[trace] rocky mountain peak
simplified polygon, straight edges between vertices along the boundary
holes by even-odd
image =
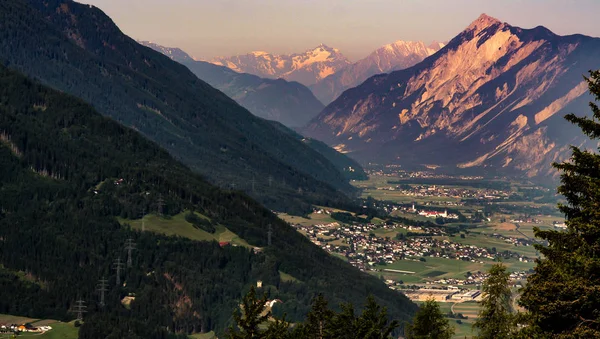
[[[490,27],[496,25],[501,24],[503,23],[499,20],[484,13],[483,12],[480,16],[467,27],[466,31],[475,31],[475,34]]]
[[[300,53],[276,55],[261,51],[257,51],[243,55],[228,57],[218,57],[209,62],[218,65],[225,66],[237,72],[253,74],[261,77],[274,79],[281,78],[291,81],[296,81],[308,86],[334,73],[350,64],[350,61],[338,50],[322,43],[317,46]]]
[[[344,92],[304,129],[305,135],[322,140],[364,162],[402,162],[403,166],[419,166],[423,164],[434,164],[451,168],[495,167],[500,170],[517,170],[532,176],[551,173],[551,162],[560,159],[573,137],[566,131],[569,127],[561,117],[567,112],[585,111],[588,105],[582,76],[590,69],[598,68],[594,55],[600,55],[600,40],[580,35],[560,37],[541,27],[526,29],[511,26],[487,15],[483,14],[448,44],[451,48],[445,48],[410,68],[372,77],[357,87]]]

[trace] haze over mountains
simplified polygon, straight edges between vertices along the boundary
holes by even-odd
[[[344,193],[351,194],[354,190],[340,169],[311,147],[267,121],[256,117],[227,96],[200,80],[185,67],[173,61],[160,53],[140,45],[122,33],[110,19],[99,9],[69,1],[55,0],[41,2],[34,0],[9,0],[0,2],[0,17],[4,26],[0,33],[0,58],[7,65],[62,91],[78,96],[94,105],[101,113],[137,130],[166,149],[176,157],[218,185],[248,192],[270,207],[283,210],[294,209],[298,212],[310,210],[310,203],[328,204],[328,201],[350,201]],[[296,194],[300,188],[302,195]]]
[[[309,86],[351,64],[349,60],[337,49],[321,44],[315,48],[301,53],[286,55],[275,55],[262,51],[256,51],[243,55],[227,57],[216,57],[209,62],[219,65],[224,66],[238,72],[254,74],[262,77],[275,79],[282,78],[291,81],[296,81]]]
[[[289,127],[302,127],[323,110],[324,106],[312,93],[308,88],[298,82],[291,82],[281,79],[268,79],[245,73],[238,73],[226,67],[216,65],[202,61],[197,61],[179,48],[171,48],[142,40],[140,44],[157,50],[189,68],[196,76],[224,93],[254,114],[265,119],[277,121]]]
[[[370,54],[365,58],[351,65],[349,65],[341,70],[322,79],[310,87],[313,92],[321,102],[328,104],[338,97],[341,93],[347,89],[357,86],[370,77],[374,75],[407,68],[412,66],[420,62],[427,57],[433,54],[443,47],[443,43],[434,42],[427,46],[424,42],[402,41],[396,41],[396,42],[383,46]]]
[[[551,162],[565,157],[569,144],[581,144],[584,140],[563,117],[567,112],[587,112],[589,99],[582,76],[597,68],[600,51],[600,39],[580,35],[558,36],[543,27],[523,30],[483,14],[438,52],[411,68],[372,77],[356,88],[347,90],[302,131],[307,135],[324,141],[363,162],[399,163],[411,168],[423,168],[422,165],[437,165],[448,171],[466,170],[511,172],[532,177],[549,175]]]
[[[221,57],[210,60],[213,64],[225,66],[239,73],[248,73],[267,78],[280,78],[297,81],[309,87],[313,93],[322,103],[327,104],[331,102],[345,90],[356,86],[373,75],[406,68],[412,66],[440,49],[445,44],[433,41],[429,46],[422,42],[401,41],[396,42],[383,46],[357,62],[352,64],[339,50],[321,44],[315,49],[302,53],[287,55],[275,55],[265,52],[253,52],[245,55],[229,57]],[[181,61],[187,60],[189,57],[175,59]],[[174,51],[172,55],[178,55]]]

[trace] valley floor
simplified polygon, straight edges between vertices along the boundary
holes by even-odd
[[[371,175],[368,181],[354,183],[362,190],[365,204],[370,204],[387,215],[389,220],[370,219],[347,212],[318,207],[306,218],[282,214],[278,215],[325,250],[360,269],[381,278],[391,288],[402,292],[418,304],[434,295],[456,329],[455,338],[472,337],[471,325],[478,314],[481,284],[487,277],[486,272],[492,265],[501,261],[511,273],[511,284],[515,292],[524,285],[539,256],[533,245],[539,241],[534,238],[533,228],[554,229],[564,227],[564,219],[557,209],[554,193],[526,182],[457,178],[440,178],[394,175]]]

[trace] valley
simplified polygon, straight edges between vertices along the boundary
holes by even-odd
[[[492,264],[502,262],[510,273],[511,285],[516,296],[535,266],[535,261],[541,255],[532,245],[541,242],[532,235],[534,226],[544,231],[564,228],[564,218],[555,206],[559,199],[551,189],[523,181],[475,176],[454,176],[438,174],[434,171],[409,172],[396,167],[371,165],[366,167],[369,177],[368,181],[353,181],[361,191],[364,205],[378,211],[377,215],[358,215],[345,211],[318,207],[308,216],[300,217],[283,214],[278,215],[316,244],[331,254],[384,281],[390,289],[398,290],[417,303],[422,302],[433,295],[456,328],[455,339],[472,335],[470,325],[476,317],[481,294],[469,295],[470,291],[479,290]],[[459,313],[469,318],[460,318]]]
[[[423,339],[600,338],[600,212],[600,106],[600,28],[580,24],[594,21],[600,3],[540,5],[522,1],[517,8],[487,0],[469,6],[433,0],[415,2],[373,1],[207,1],[1,0],[0,11],[0,339]]]

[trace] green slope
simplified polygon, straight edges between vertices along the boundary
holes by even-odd
[[[5,0],[0,3],[0,61],[55,88],[77,96],[90,103],[101,113],[137,130],[166,149],[173,155],[219,186],[245,191],[273,209],[306,212],[309,208],[308,203],[347,203],[348,199],[339,191],[350,193],[353,189],[341,173],[326,158],[290,136],[275,129],[269,122],[254,116],[227,96],[200,80],[186,68],[158,52],[140,45],[122,33],[104,13],[96,8],[66,0]]]
[[[406,321],[416,308],[404,296],[387,288],[383,283],[330,256],[252,199],[240,193],[223,191],[211,185],[156,145],[135,132],[95,113],[94,109],[80,100],[30,82],[20,75],[0,67],[0,250],[0,262],[7,272],[0,272],[0,313],[71,321],[74,301],[81,297],[88,303],[88,312],[79,333],[81,339],[113,337],[170,338],[172,331],[184,334],[214,331],[221,333],[231,321],[231,313],[243,293],[260,279],[269,287],[271,296],[286,301],[282,308],[292,320],[304,317],[313,296],[321,292],[335,305],[341,302],[361,303],[368,294],[374,294],[378,302],[388,307],[390,316]],[[223,225],[252,246],[265,248],[262,253],[255,253],[242,246],[220,246],[216,241],[202,242],[148,232],[140,232],[120,224],[116,218],[135,220],[145,211],[156,211],[161,208],[167,219],[176,220],[183,211],[195,211],[217,225]],[[137,243],[132,266],[122,273],[122,285],[116,286],[115,260],[125,258],[124,243],[129,237]],[[95,289],[101,276],[109,280],[106,308],[99,309]],[[129,310],[122,307],[120,300],[126,296],[136,296]],[[273,229],[273,244],[268,248],[266,232],[269,224]],[[282,278],[281,271],[300,281],[295,283]]]

